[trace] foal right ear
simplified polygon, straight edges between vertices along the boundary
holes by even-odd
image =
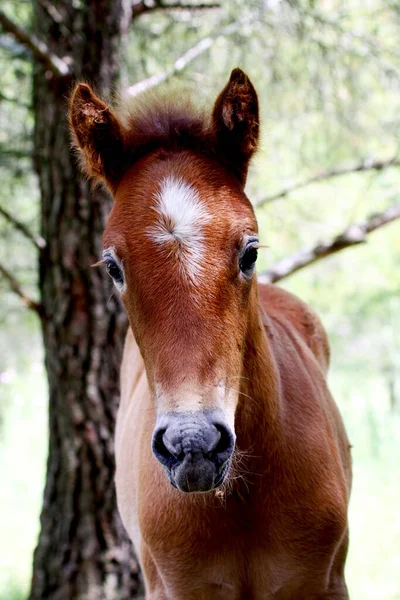
[[[76,87],[71,97],[69,109],[69,118],[71,129],[75,138],[77,147],[83,159],[83,168],[90,177],[99,177],[111,183],[117,179],[121,172],[122,168],[124,145],[124,129],[107,104],[96,96],[88,84],[80,83]]]
[[[219,153],[231,166],[243,185],[245,184],[249,162],[258,145],[259,131],[259,110],[257,94],[248,76],[241,69],[236,68],[231,73],[229,81],[216,100],[212,116],[212,125]]]

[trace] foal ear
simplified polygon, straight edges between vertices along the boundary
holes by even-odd
[[[257,94],[248,76],[241,69],[237,68],[231,72],[229,81],[218,97],[215,103],[212,116],[212,124],[219,152],[233,167],[243,185],[245,184],[249,162],[257,147],[259,135],[259,111]]]
[[[80,83],[76,87],[71,97],[69,109],[69,118],[71,129],[76,140],[77,146],[83,159],[83,167],[89,176],[102,178],[110,182],[116,181],[121,172],[124,147],[124,129],[106,103],[97,97],[88,84]]]

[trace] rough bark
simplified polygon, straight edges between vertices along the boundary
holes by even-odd
[[[122,600],[136,597],[138,593],[138,566],[120,521],[115,501],[113,442],[115,416],[118,399],[119,367],[126,323],[126,317],[104,271],[89,268],[99,257],[101,250],[101,234],[112,202],[105,190],[90,191],[89,185],[81,180],[75,159],[71,152],[66,114],[68,97],[74,80],[85,79],[93,82],[105,98],[117,82],[121,40],[128,17],[123,10],[122,0],[62,0],[56,4],[63,23],[53,20],[40,1],[35,3],[35,33],[38,39],[44,39],[50,51],[60,57],[69,57],[72,76],[58,77],[42,63],[36,63],[33,84],[35,117],[34,154],[41,192],[41,234],[46,242],[40,257],[40,286],[43,332],[50,401],[49,414],[50,444],[39,541],[34,556],[34,567],[30,599],[78,600]]]

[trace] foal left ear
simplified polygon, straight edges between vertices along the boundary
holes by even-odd
[[[242,184],[245,184],[250,159],[257,148],[259,133],[259,111],[257,94],[248,76],[241,69],[237,68],[232,71],[229,81],[218,97],[215,103],[212,116],[212,124],[219,152],[222,156],[234,169]]]
[[[76,87],[71,97],[69,109],[69,115],[70,125],[83,161],[84,169],[90,177],[100,178],[112,184],[117,180],[121,172],[124,152],[125,136],[123,127],[107,104],[97,97],[89,86],[84,83],[80,83]]]

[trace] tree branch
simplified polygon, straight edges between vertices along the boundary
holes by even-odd
[[[12,148],[6,149],[0,145],[0,161],[3,156],[12,158],[17,159],[32,158],[32,153],[29,151],[18,149],[14,149]]]
[[[33,56],[39,62],[43,64],[57,77],[63,77],[70,74],[70,69],[66,61],[51,53],[49,49],[45,43],[38,39],[33,35],[20,27],[5,15],[4,11],[0,11],[0,23],[5,31],[13,35],[16,40],[31,51]]]
[[[319,182],[348,174],[372,170],[378,171],[393,166],[400,166],[400,160],[396,157],[386,160],[369,160],[369,159],[357,164],[325,171],[315,175],[301,182],[295,183],[287,187],[276,193],[255,202],[253,206],[258,207],[267,204],[284,197],[295,191]]]
[[[13,104],[17,104],[15,105],[28,109],[32,107],[27,103],[25,103],[18,98],[11,97],[5,94],[1,91],[0,92],[0,101],[4,101]]]
[[[239,27],[242,23],[238,21],[234,21],[219,31],[201,40],[188,50],[179,58],[174,63],[172,67],[166,71],[160,72],[150,77],[136,83],[129,87],[125,92],[126,95],[133,97],[164,82],[173,76],[182,71],[194,60],[199,56],[211,48],[212,46],[219,37],[232,34],[237,31]]]
[[[315,247],[302,249],[295,253],[281,260],[269,269],[261,273],[258,278],[260,283],[274,283],[311,264],[351,246],[366,242],[366,236],[370,233],[400,217],[400,203],[396,203],[390,207],[384,212],[372,215],[362,222],[352,224],[340,234],[332,239],[319,243]]]
[[[46,241],[40,236],[36,236],[31,232],[27,226],[18,220],[9,213],[4,207],[0,206],[0,213],[8,222],[12,224],[15,229],[19,231],[31,242],[32,242],[39,252],[46,247]]]
[[[149,0],[141,0],[132,2],[132,20],[134,20],[140,16],[147,13],[159,10],[203,10],[221,8],[221,3],[205,3],[193,4],[185,2],[174,2],[167,4],[160,0],[153,0],[153,2],[149,2]]]
[[[25,305],[27,307],[35,312],[41,317],[42,315],[42,306],[37,302],[28,297],[22,290],[18,282],[12,274],[0,263],[0,273],[9,284],[12,291],[17,294],[22,301]]]

